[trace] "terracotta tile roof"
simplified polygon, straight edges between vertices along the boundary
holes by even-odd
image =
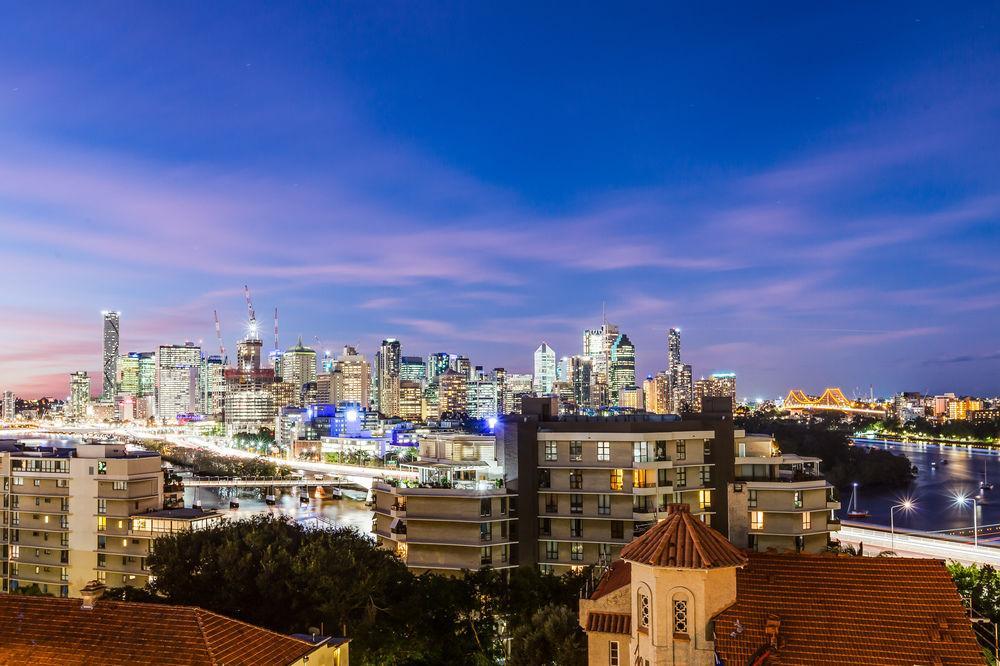
[[[599,581],[597,586],[589,598],[593,600],[600,598],[616,590],[629,584],[631,580],[631,563],[619,559],[614,561],[609,568],[603,575]]]
[[[609,612],[589,611],[587,618],[587,626],[586,630],[590,632],[597,632],[621,634],[630,634],[631,620],[630,613]]]
[[[941,560],[753,553],[746,568],[737,571],[737,602],[715,618],[716,651],[726,665],[757,663],[777,666],[790,665],[851,664],[855,666],[906,666],[940,664],[944,666],[984,665],[984,661],[956,588]],[[769,640],[767,629],[769,620],[778,637],[777,649],[768,650]]]
[[[0,594],[0,664],[65,665],[121,665],[146,664],[162,666],[241,665],[284,665],[296,661],[316,649],[314,644],[193,607],[99,600],[92,610],[82,609],[80,599]]]
[[[667,517],[659,522],[642,535],[625,546],[619,555],[622,559],[655,566],[707,569],[711,568],[741,566],[746,565],[746,556],[722,535],[700,520],[691,515],[687,504],[672,504],[667,506]]]

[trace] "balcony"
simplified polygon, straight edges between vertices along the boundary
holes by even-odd
[[[407,509],[405,504],[399,504],[397,503],[390,506],[389,511],[389,515],[395,518],[407,518]]]
[[[633,485],[633,494],[640,496],[655,496],[660,488],[655,481],[648,481]]]

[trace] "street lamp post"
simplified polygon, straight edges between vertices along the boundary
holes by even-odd
[[[955,500],[956,504],[963,506],[965,506],[967,502],[971,500],[973,513],[974,548],[978,549],[978,524],[977,509],[978,507],[976,497],[967,497],[963,495],[958,495]]]
[[[890,550],[894,550],[894,514],[895,510],[900,509],[907,511],[911,510],[914,506],[912,500],[906,499],[890,508]]]

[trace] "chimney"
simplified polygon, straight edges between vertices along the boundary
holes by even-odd
[[[90,580],[87,585],[79,591],[83,600],[81,608],[87,610],[92,610],[95,606],[97,601],[103,594],[106,588],[102,583],[96,580]]]
[[[780,644],[779,640],[781,621],[780,617],[776,615],[770,614],[767,619],[765,627],[765,634],[768,638],[771,646],[776,649],[780,648]]]

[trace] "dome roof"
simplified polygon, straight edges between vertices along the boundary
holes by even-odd
[[[642,535],[625,546],[620,553],[621,559],[641,564],[665,567],[703,569],[744,566],[747,562],[747,556],[719,533],[697,518],[691,515],[689,506],[685,504],[672,504],[667,507],[668,516]]]

